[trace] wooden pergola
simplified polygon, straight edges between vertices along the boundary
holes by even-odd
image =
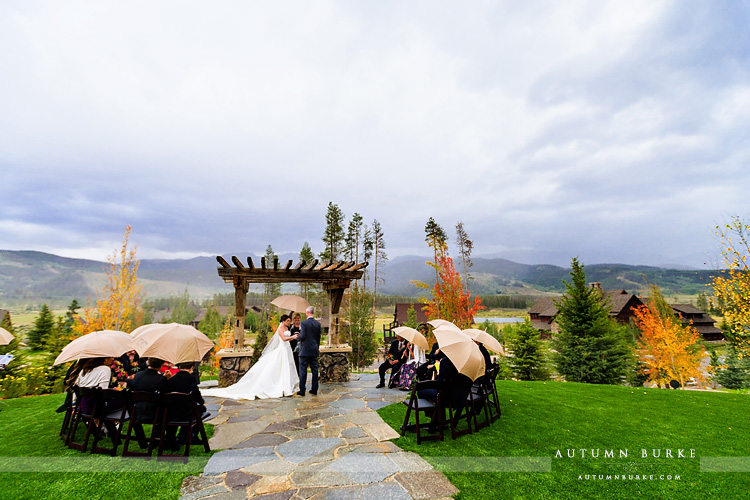
[[[291,259],[281,268],[277,257],[270,264],[264,256],[260,260],[260,267],[256,267],[251,257],[247,257],[246,266],[234,255],[231,259],[234,265],[230,265],[222,256],[215,257],[221,267],[218,267],[218,274],[225,282],[233,284],[235,291],[235,301],[234,348],[244,348],[244,331],[246,308],[246,298],[250,283],[321,283],[328,296],[330,305],[329,344],[334,345],[338,344],[339,312],[344,292],[350,287],[352,280],[361,279],[369,262],[358,263],[341,261],[320,263],[317,259],[309,263],[304,260],[299,261],[296,266]]]

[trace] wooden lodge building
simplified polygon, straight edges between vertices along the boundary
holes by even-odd
[[[426,324],[428,320],[426,308],[428,305],[420,302],[416,302],[412,303],[399,303],[395,304],[393,320],[389,325],[383,325],[383,332],[385,345],[389,345],[396,338],[392,331],[395,328],[404,325],[408,320],[408,312],[412,305],[416,313],[416,320],[419,325]]]
[[[704,340],[709,341],[723,340],[724,336],[721,330],[715,326],[715,321],[708,314],[689,304],[674,304],[670,306],[685,324],[692,321],[692,325],[701,335]],[[544,297],[539,299],[529,310],[530,321],[535,328],[541,332],[544,339],[559,331],[555,319],[559,311],[555,304],[561,297]],[[643,305],[643,301],[638,297],[621,289],[611,290],[601,290],[601,283],[590,283],[591,287],[599,289],[604,295],[608,297],[611,305],[610,316],[622,324],[628,324],[634,316],[632,308]]]

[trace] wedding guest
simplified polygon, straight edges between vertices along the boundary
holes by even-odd
[[[301,330],[300,323],[301,325],[301,317],[300,313],[296,312],[292,315],[292,324],[289,330],[289,336],[298,335]],[[298,339],[296,338],[289,341],[293,354],[294,361],[296,368],[297,372],[299,372],[299,356]]]
[[[185,393],[193,395],[196,404],[200,405],[199,411],[201,414],[206,411],[205,402],[201,394],[197,383],[193,374],[194,370],[194,362],[186,362],[177,364],[179,371],[165,382],[163,388],[163,392],[170,392]],[[182,420],[186,420],[194,410],[194,404],[180,406],[170,406],[168,409],[169,415],[169,419]],[[185,442],[187,429],[181,428],[177,442],[175,442],[175,431],[174,427],[169,427],[167,437],[166,435],[167,445],[173,448],[180,442]]]
[[[390,346],[385,360],[379,367],[379,371],[380,381],[376,388],[381,388],[385,387],[385,375],[388,370],[391,370],[391,377],[393,378],[399,371],[405,359],[405,350],[404,339],[397,335],[397,339],[392,342]]]
[[[127,383],[128,388],[133,391],[158,392],[163,392],[168,378],[159,372],[165,362],[157,358],[148,358],[148,369],[137,372]],[[156,408],[156,404],[145,401],[140,401],[136,403],[136,409],[134,423],[134,428],[139,444],[142,448],[146,448],[147,444],[144,432],[142,426],[143,423],[152,423],[155,416]]]

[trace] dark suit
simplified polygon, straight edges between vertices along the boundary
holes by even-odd
[[[204,400],[200,393],[194,374],[184,370],[180,371],[167,380],[164,386],[164,392],[172,392],[192,394],[199,405],[201,414],[205,412]],[[194,409],[193,405],[186,406],[172,406],[168,407],[168,418],[171,420],[187,420]],[[168,427],[167,432],[166,439],[168,443],[173,444],[175,436],[175,427]],[[180,439],[184,441],[186,436],[186,430],[183,426],[180,433]]]
[[[127,385],[130,390],[134,391],[157,392],[163,392],[167,379],[156,370],[149,368],[135,374],[133,379],[128,380]],[[155,411],[155,406],[147,402],[138,402],[136,405],[136,414],[138,422],[149,423],[153,420]]]
[[[321,336],[321,324],[311,316],[301,323],[298,341],[299,345],[299,393],[304,396],[306,388],[307,370],[309,365],[312,376],[310,392],[317,395],[318,387],[318,364],[319,348]]]
[[[202,406],[201,412],[205,411],[204,402],[197,384],[194,375],[184,370],[179,371],[164,383],[164,392],[175,392],[192,394],[195,398],[198,404]],[[188,416],[190,411],[192,411],[192,407],[184,408],[169,408],[170,418],[182,419]]]
[[[379,368],[380,384],[384,386],[385,374],[387,370],[391,369],[392,375],[398,372],[405,361],[404,357],[405,351],[405,347],[399,340],[394,340],[390,345],[387,355],[391,355],[393,359],[398,361],[392,365],[388,359],[381,364]]]
[[[488,351],[484,345],[480,343],[478,345],[480,351],[484,358],[485,362],[485,370],[487,370],[491,367],[492,363],[491,357]]]
[[[156,370],[148,368],[136,373],[133,378],[127,381],[128,388],[133,391],[156,392],[163,392],[167,379]],[[142,425],[142,423],[151,423],[155,417],[156,407],[154,403],[144,401],[136,403],[134,423],[135,434],[141,448],[147,448],[147,443]],[[157,422],[157,429],[161,426]]]

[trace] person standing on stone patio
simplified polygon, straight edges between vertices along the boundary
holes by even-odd
[[[315,307],[309,306],[305,312],[307,319],[301,323],[298,341],[299,345],[299,391],[296,393],[301,396],[305,396],[306,388],[307,370],[309,365],[312,376],[310,394],[316,395],[319,387],[318,382],[318,366],[319,348],[321,336],[321,325],[314,317]]]

